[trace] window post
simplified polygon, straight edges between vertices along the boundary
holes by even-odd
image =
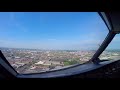
[[[101,45],[93,56],[90,61],[91,61],[96,64],[98,64],[100,61],[100,59],[98,58],[100,55],[106,48],[112,40],[116,34],[116,33],[111,30],[108,34],[107,36]]]

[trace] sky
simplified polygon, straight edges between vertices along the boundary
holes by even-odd
[[[104,40],[108,33],[108,30],[103,21],[97,12],[0,12],[0,47],[20,48],[32,48],[37,49],[64,50],[82,50],[87,49],[85,50],[93,49],[97,49],[102,42]],[[110,46],[111,49],[114,49],[119,42],[120,44],[120,35],[116,37],[113,43]],[[119,48],[120,50],[120,47],[118,47]]]

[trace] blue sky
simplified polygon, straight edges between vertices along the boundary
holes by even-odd
[[[108,30],[98,13],[94,12],[4,12],[0,12],[0,46],[2,47],[6,47],[25,48],[46,49],[58,49],[63,50],[61,49],[72,50],[91,49],[97,49],[106,36],[108,32]],[[116,43],[120,42],[118,38],[120,38],[120,36],[117,36],[114,43]],[[114,49],[116,44],[113,44],[109,47]]]

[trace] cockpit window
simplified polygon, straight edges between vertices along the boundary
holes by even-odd
[[[78,64],[82,64],[90,60],[93,55],[99,47],[107,35],[108,34],[108,30],[105,24],[97,12],[5,12],[1,12],[0,15],[0,49],[8,61],[15,69],[18,73],[36,73],[53,70],[62,68],[67,67]]]
[[[116,35],[108,46],[104,52],[103,50],[103,52],[100,56],[100,58],[99,56],[100,60],[119,60],[120,58],[120,34],[116,34]]]

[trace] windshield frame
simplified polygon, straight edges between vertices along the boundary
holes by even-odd
[[[109,32],[105,39],[103,41],[100,47],[99,47],[95,53],[88,62],[84,63],[82,64],[84,64],[88,63],[92,61],[94,63],[96,63],[96,61],[99,62],[99,58],[98,60],[99,55],[101,55],[101,54],[109,44],[112,40],[116,34],[113,32],[111,31],[113,30],[109,30]],[[2,56],[2,59],[7,63],[10,68],[12,68],[12,69],[17,75],[22,73],[18,73],[10,64],[5,57],[1,51],[0,49],[0,54],[1,52],[0,57]],[[52,71],[39,72],[39,73],[40,74],[45,73],[54,72],[55,71],[59,71],[64,69],[73,68],[73,67],[81,65],[81,64],[77,65],[76,65],[65,68],[61,69],[53,70],[54,71],[50,70]],[[36,73],[28,73],[30,74],[39,74]],[[98,11],[98,13],[100,16],[101,18],[101,15],[99,13]],[[105,23],[105,20],[104,21],[102,17],[102,19]],[[26,74],[25,74],[23,75],[28,75]],[[105,25],[106,25],[107,24],[105,24]],[[108,26],[107,25],[107,27],[108,27]],[[104,47],[104,48],[103,49],[103,47]]]

